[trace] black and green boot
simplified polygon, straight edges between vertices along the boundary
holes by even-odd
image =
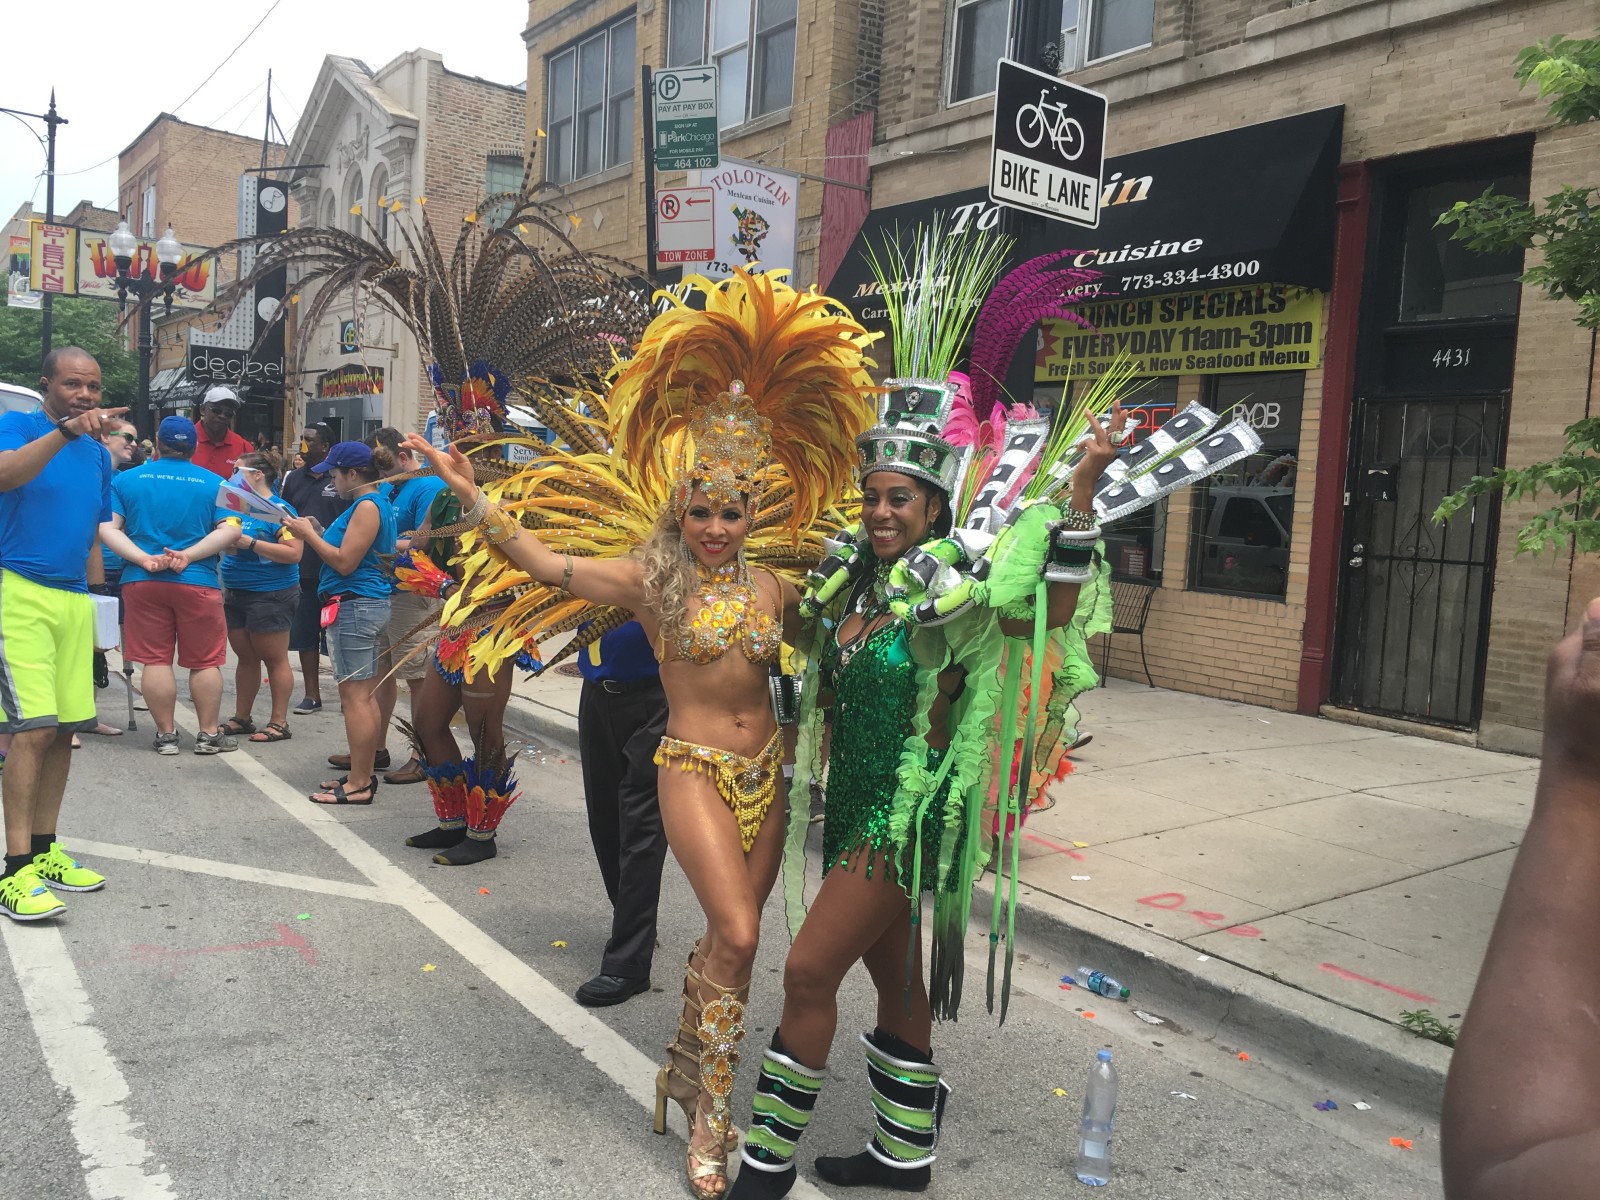
[[[741,1154],[742,1167],[728,1195],[730,1200],[765,1200],[787,1195],[797,1177],[793,1157],[798,1141],[809,1124],[824,1077],[823,1073],[804,1066],[786,1054],[779,1032],[775,1030],[770,1048],[765,1052],[753,1099],[753,1114]]]
[[[822,1179],[839,1186],[867,1186],[921,1192],[928,1186],[949,1089],[927,1053],[880,1029],[860,1037],[865,1049],[875,1120],[875,1134],[865,1150],[851,1157],[818,1157],[815,1166]]]

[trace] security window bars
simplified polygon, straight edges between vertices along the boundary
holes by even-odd
[[[792,104],[795,60],[797,0],[669,0],[667,47],[667,67],[681,67],[711,63],[718,68],[718,117],[724,129],[758,117],[787,108]]]
[[[1260,452],[1208,478],[1193,489],[1189,589],[1284,599],[1291,546],[1303,399],[1304,372],[1234,374],[1210,377],[1207,406],[1220,413],[1243,417],[1263,439]]]
[[[635,66],[635,21],[631,16],[593,34],[547,59],[547,149],[546,178],[555,183],[567,183],[631,161],[633,134],[633,105]],[[517,185],[521,179],[519,161]]]

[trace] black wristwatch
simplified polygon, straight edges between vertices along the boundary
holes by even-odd
[[[67,441],[75,440],[82,435],[74,432],[66,427],[70,418],[63,418],[55,421],[55,428]]]

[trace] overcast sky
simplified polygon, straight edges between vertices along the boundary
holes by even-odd
[[[237,6],[190,0],[166,0],[160,6],[79,0],[67,7],[29,6],[13,14],[12,50],[0,75],[0,107],[43,113],[53,86],[60,114],[70,122],[58,131],[56,209],[61,214],[82,199],[116,209],[118,154],[163,110],[191,122],[259,137],[264,127],[267,72],[273,71],[273,112],[290,138],[326,53],[358,58],[375,70],[405,51],[423,47],[441,53],[449,69],[513,85],[526,79],[526,52],[520,37],[529,11],[525,0],[451,0],[445,5],[407,0],[373,6],[334,5],[319,0],[247,0]],[[43,134],[43,123],[0,114],[0,224],[30,198],[41,214],[45,206],[44,149],[30,130]],[[210,81],[199,85],[249,33],[249,37]],[[163,46],[177,47],[165,63]]]

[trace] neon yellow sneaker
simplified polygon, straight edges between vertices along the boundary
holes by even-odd
[[[97,872],[83,867],[66,853],[59,843],[52,843],[49,851],[35,856],[32,862],[42,880],[52,888],[74,892],[89,892],[103,888],[107,881]]]
[[[65,911],[67,907],[49,891],[34,864],[30,863],[12,875],[0,880],[0,910],[16,921],[31,921],[54,916]]]

